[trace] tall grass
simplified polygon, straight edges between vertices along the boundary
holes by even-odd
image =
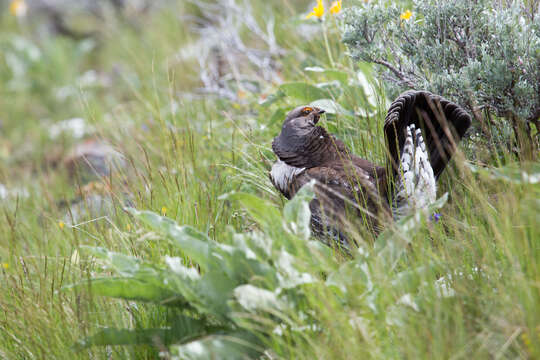
[[[230,243],[230,233],[246,234],[266,228],[238,202],[217,199],[223,194],[238,191],[253,194],[281,209],[285,203],[269,183],[267,172],[274,159],[269,142],[279,131],[282,119],[272,120],[272,116],[298,104],[299,100],[290,95],[271,105],[259,105],[261,94],[248,92],[242,102],[210,96],[198,96],[194,89],[199,86],[197,59],[174,61],[179,49],[198,38],[183,15],[195,9],[181,2],[142,19],[141,29],[119,23],[103,25],[101,41],[93,50],[85,50],[90,45],[59,37],[36,37],[29,24],[19,24],[4,13],[1,25],[0,46],[4,53],[20,51],[12,43],[21,36],[40,51],[40,60],[27,59],[28,55],[16,53],[26,66],[26,74],[18,80],[25,85],[14,90],[7,85],[13,74],[5,59],[0,59],[1,96],[0,181],[10,192],[0,203],[0,358],[155,358],[168,347],[158,342],[148,346],[97,346],[79,350],[73,344],[105,327],[141,329],[168,326],[179,311],[156,305],[95,296],[89,287],[71,291],[61,290],[66,286],[110,273],[80,249],[81,245],[99,246],[163,266],[165,256],[182,255],[160,233],[148,228],[124,211],[126,205],[163,214],[180,224],[190,225],[218,242]],[[312,267],[318,282],[301,289],[302,301],[292,312],[244,314],[248,327],[259,335],[269,358],[427,358],[540,358],[539,265],[540,187],[516,175],[506,176],[463,164],[474,158],[477,165],[517,167],[538,177],[538,164],[518,164],[510,153],[494,158],[473,142],[459,153],[453,167],[445,171],[438,195],[449,192],[449,201],[441,211],[442,219],[436,223],[422,223],[414,233],[399,237],[399,230],[390,236],[407,249],[392,267],[384,260],[372,243],[365,243],[353,262],[365,264],[366,273],[344,269],[337,280],[343,287],[329,286],[327,276],[351,262],[337,253]],[[82,117],[95,128],[94,138],[105,139],[125,156],[127,166],[96,182],[106,184],[103,196],[112,203],[112,210],[97,218],[83,218],[73,225],[64,203],[73,200],[84,184],[68,175],[60,160],[77,141],[67,134],[52,140],[47,132],[52,124],[70,117]],[[384,163],[382,125],[388,100],[368,67],[351,65],[334,27],[328,37],[337,69],[352,79],[361,71],[372,85],[344,87],[342,96],[332,96],[347,110],[369,115],[356,117],[344,112],[330,116],[321,124],[342,138],[358,155]],[[311,39],[303,39],[300,26],[302,6],[285,1],[275,4],[253,3],[253,12],[262,24],[270,12],[276,19],[276,40],[287,53],[277,60],[283,81],[316,84],[334,80],[331,74],[306,71],[307,66],[331,67],[320,33]],[[80,76],[92,68],[106,80],[82,88]],[[276,83],[260,81],[262,95],[276,93]],[[298,325],[275,332],[276,318]],[[66,98],[58,98],[58,89],[71,85],[75,91]],[[273,237],[282,227],[281,219],[274,224]],[[250,41],[249,31],[242,29],[240,35]]]

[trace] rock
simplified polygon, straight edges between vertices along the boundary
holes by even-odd
[[[113,171],[125,168],[126,164],[125,157],[104,141],[95,139],[90,139],[74,146],[63,160],[63,162],[68,171],[70,178],[76,180],[82,184],[85,184],[97,179],[104,177],[109,177]]]

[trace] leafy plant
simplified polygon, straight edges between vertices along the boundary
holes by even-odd
[[[524,158],[535,158],[538,144],[530,127],[531,122],[540,131],[540,16],[537,6],[520,1],[500,2],[489,0],[459,0],[446,2],[434,1],[414,1],[412,11],[406,12],[394,4],[387,6],[386,2],[380,1],[369,2],[348,9],[343,28],[343,41],[349,47],[352,58],[376,64],[387,81],[393,96],[407,88],[426,89],[454,100],[470,110],[478,121],[477,127],[484,132],[488,128],[490,117],[483,119],[481,110],[485,109],[508,120],[512,126]]]
[[[238,358],[239,353],[245,356],[261,354],[264,349],[258,335],[244,324],[245,320],[241,313],[271,312],[292,306],[289,290],[314,281],[313,275],[305,272],[307,265],[292,261],[299,252],[329,252],[322,245],[305,242],[309,237],[309,223],[310,215],[306,200],[311,196],[311,188],[307,186],[285,209],[283,220],[274,207],[249,194],[236,193],[227,195],[226,199],[236,199],[246,206],[254,218],[259,220],[262,226],[283,222],[284,236],[271,238],[260,232],[233,235],[230,245],[215,242],[189,226],[179,226],[172,220],[149,211],[128,210],[134,217],[167,237],[175,249],[197,264],[197,268],[187,267],[182,257],[166,257],[163,264],[153,264],[128,256],[98,248],[83,248],[115,275],[90,279],[90,290],[93,294],[120,298],[128,300],[149,302],[182,309],[183,313],[173,320],[169,328],[136,330],[106,329],[80,342],[78,346],[104,345],[151,344],[158,340],[163,344],[172,345],[171,350],[181,358],[206,358],[217,355],[221,358]],[[301,237],[304,241],[293,245],[290,238]],[[85,288],[84,282],[70,287]]]
[[[282,215],[270,203],[247,193],[228,193],[221,199],[239,201],[263,230],[241,234],[233,233],[231,244],[219,243],[188,226],[178,226],[174,221],[149,211],[128,210],[132,215],[152,229],[164,234],[183,257],[165,257],[164,264],[152,263],[101,248],[82,247],[114,276],[97,277],[67,288],[88,288],[95,295],[114,297],[132,301],[148,302],[179,309],[180,313],[171,319],[170,327],[141,330],[107,328],[79,342],[78,347],[82,348],[95,345],[141,345],[164,344],[179,358],[200,359],[216,356],[222,358],[257,357],[265,351],[265,339],[274,332],[320,331],[313,309],[306,309],[305,305],[308,294],[321,287],[329,289],[334,296],[342,296],[358,286],[364,288],[367,306],[379,311],[374,303],[369,303],[381,290],[371,279],[367,254],[339,264],[329,248],[310,238],[310,217],[309,202],[313,196],[312,184],[306,186],[284,207]],[[397,229],[390,229],[381,235],[373,250],[374,260],[386,266],[395,267],[406,248],[411,235],[421,223],[422,215],[418,213],[402,220]],[[198,267],[187,267],[185,257],[191,260]],[[443,198],[435,207],[440,207],[447,200]],[[298,319],[297,314],[310,314]],[[404,277],[402,272],[396,279]]]

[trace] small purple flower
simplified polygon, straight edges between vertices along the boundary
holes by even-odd
[[[430,220],[435,222],[436,224],[439,221],[442,216],[442,214],[438,213],[433,213],[429,218]]]

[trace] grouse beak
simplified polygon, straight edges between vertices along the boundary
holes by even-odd
[[[314,111],[314,124],[317,124],[320,119],[320,115],[324,114],[325,112],[325,110],[321,109],[316,109],[318,110]]]

